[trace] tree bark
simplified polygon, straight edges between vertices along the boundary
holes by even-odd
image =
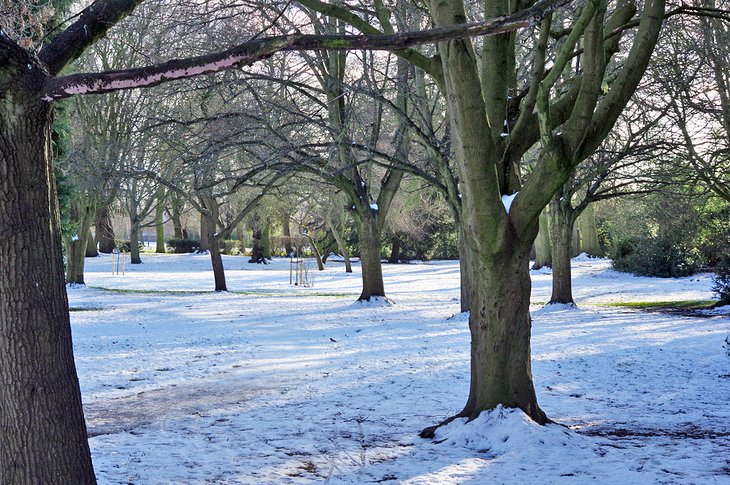
[[[200,237],[199,252],[203,252],[210,249],[210,241],[207,228],[207,225],[205,221],[205,215],[201,213],[200,216]]]
[[[103,206],[98,208],[97,209],[95,220],[95,232],[99,248],[99,252],[108,254],[112,252],[116,247],[115,237],[111,221],[111,216],[108,204]]]
[[[603,257],[603,252],[600,245],[597,234],[595,215],[593,204],[588,204],[579,217],[578,221],[581,237],[581,247],[582,251],[591,256],[598,257]]]
[[[550,203],[550,229],[552,253],[552,293],[549,304],[574,304],[572,293],[571,264],[573,237],[573,230],[575,218],[569,202],[556,195]]]
[[[369,300],[374,297],[385,297],[382,269],[380,233],[380,225],[378,219],[378,215],[372,209],[363,216],[358,217],[358,229],[363,289],[361,294],[358,300]]]
[[[579,230],[578,225],[574,223],[571,233],[572,240],[571,249],[571,257],[578,256],[582,251],[582,236]]]
[[[35,59],[7,41],[0,40],[0,91],[3,95],[0,104],[0,260],[0,430],[0,483],[15,484],[65,483],[91,484],[95,482],[73,354],[68,306],[64,283],[59,217],[52,160],[50,104],[41,101],[42,70]]]
[[[283,231],[285,252],[287,257],[291,257],[294,252],[291,242],[290,214],[286,213],[282,216]]]
[[[183,239],[187,237],[183,232],[183,228],[181,218],[182,204],[179,198],[176,194],[173,194],[170,200],[170,217],[172,221],[173,225],[174,237],[176,239]]]
[[[463,233],[463,228],[459,225],[459,237],[458,241],[459,249],[460,273],[460,309],[462,313],[470,311],[470,302],[473,295],[473,286],[470,280],[471,273],[468,265],[469,252],[465,242],[465,237]]]
[[[98,257],[99,253],[97,246],[97,242],[89,227],[87,234],[87,244],[85,254],[86,257]]]
[[[392,243],[391,252],[390,256],[387,262],[391,264],[396,264],[400,262],[401,239],[395,234],[391,239]]]
[[[352,267],[347,246],[339,230],[336,225],[333,221],[328,220],[329,227],[337,244],[340,254],[342,255],[345,262],[345,273],[352,273]]]
[[[464,246],[469,253],[465,267],[472,286],[469,322],[471,337],[471,373],[470,392],[464,409],[446,422],[458,417],[474,419],[484,410],[492,409],[498,405],[521,409],[538,424],[550,422],[538,404],[532,380],[530,340],[531,322],[529,311],[531,284],[529,269],[529,255],[533,239],[518,240],[508,228],[501,238],[502,242],[500,249],[495,253],[479,251],[479,247],[469,243]],[[422,430],[421,437],[433,437],[438,425]],[[464,224],[472,227],[472,213],[464,212]],[[479,237],[472,228],[468,234],[473,238]],[[487,232],[488,228],[480,228],[479,232]]]
[[[136,220],[132,220],[130,228],[130,260],[131,264],[141,264],[142,262],[140,255],[139,244],[139,233],[140,231],[139,226]]]
[[[155,215],[156,243],[156,253],[166,253],[165,243],[164,220],[164,187],[160,186],[157,191],[157,195]]]
[[[87,238],[89,238],[91,222],[93,218],[93,209],[83,202],[78,200],[74,211],[78,218],[78,223],[77,232],[67,240],[67,260],[66,283],[73,284],[84,285],[84,268],[87,245]]]
[[[552,259],[550,239],[550,235],[549,216],[546,210],[541,212],[539,219],[539,229],[535,244],[535,261],[532,268],[534,271],[545,267],[552,267]]]

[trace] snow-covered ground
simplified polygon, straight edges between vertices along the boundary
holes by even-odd
[[[230,293],[213,294],[209,258],[203,255],[145,255],[143,265],[127,266],[125,275],[111,275],[111,257],[87,259],[87,288],[69,289],[76,356],[96,470],[100,484],[237,483],[512,483],[527,484],[730,483],[730,360],[723,345],[730,330],[729,316],[689,317],[603,306],[607,302],[710,299],[711,276],[670,279],[639,278],[611,271],[609,261],[578,258],[573,261],[576,309],[540,308],[550,296],[550,271],[533,272],[533,372],[539,403],[552,419],[564,425],[536,426],[517,412],[500,408],[467,425],[458,420],[440,430],[435,441],[417,438],[418,431],[458,412],[466,400],[469,382],[469,336],[465,317],[459,314],[459,269],[456,261],[384,266],[386,290],[395,305],[355,304],[360,288],[359,267],[349,276],[338,262],[315,274],[313,288],[289,286],[289,260],[276,260],[269,266],[250,265],[244,257],[225,257]]]

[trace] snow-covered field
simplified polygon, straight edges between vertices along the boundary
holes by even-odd
[[[580,309],[540,308],[550,296],[550,272],[533,272],[533,370],[539,403],[552,419],[567,426],[536,426],[514,411],[498,409],[469,424],[457,421],[439,431],[434,441],[417,438],[418,431],[460,411],[466,399],[469,381],[469,335],[465,316],[459,314],[459,270],[456,261],[384,266],[386,291],[396,304],[389,306],[354,303],[360,289],[359,267],[349,276],[338,262],[315,274],[313,288],[289,286],[289,260],[276,260],[269,266],[250,265],[244,257],[225,257],[230,293],[213,294],[209,257],[202,255],[143,255],[144,264],[127,268],[126,275],[111,275],[111,257],[87,259],[87,288],[69,289],[76,356],[96,471],[100,484],[237,483],[356,483],[565,484],[730,483],[730,360],[723,345],[730,330],[729,316],[689,317],[600,306],[608,302],[710,299],[711,276],[674,279],[639,278],[611,271],[608,260],[574,259],[574,295]]]

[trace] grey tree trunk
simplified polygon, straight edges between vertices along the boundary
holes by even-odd
[[[329,226],[335,240],[337,244],[338,249],[343,258],[345,262],[345,273],[352,273],[352,267],[347,246],[339,230],[336,225],[333,221],[328,221]]]
[[[471,274],[468,262],[469,252],[465,242],[465,237],[463,233],[463,229],[460,224],[458,240],[459,249],[460,271],[460,308],[461,312],[466,312],[470,311],[470,300],[473,295],[473,286],[470,280]]]
[[[574,214],[569,202],[561,201],[556,195],[550,203],[550,227],[552,254],[552,294],[549,303],[574,304],[572,293],[571,264],[573,238]]]
[[[371,210],[363,216],[358,217],[358,227],[359,243],[363,288],[359,300],[369,300],[374,297],[385,297],[382,269],[380,233],[380,225],[376,213]]]
[[[550,235],[549,216],[546,210],[541,212],[539,219],[539,228],[538,235],[535,242],[535,261],[532,269],[537,270],[546,267],[552,267],[552,259],[550,239]]]
[[[139,242],[139,226],[135,219],[133,220],[130,227],[130,260],[131,264],[141,264],[142,262],[140,255]]]
[[[571,256],[574,257],[579,255],[582,251],[582,236],[579,230],[578,225],[574,223],[571,234],[572,238],[571,251]]]
[[[290,214],[287,213],[282,216],[282,221],[284,241],[285,252],[287,257],[289,257],[294,253],[293,248],[291,242]]]
[[[156,207],[155,214],[156,244],[156,253],[166,253],[165,243],[164,222],[164,187],[159,187],[157,193]]]
[[[85,255],[87,257],[98,257],[99,253],[97,246],[97,242],[89,227],[87,234],[87,243]]]
[[[87,239],[90,234],[90,228],[93,217],[93,209],[82,202],[78,202],[75,211],[74,211],[79,219],[77,229],[77,233],[68,239],[67,244],[67,260],[66,283],[84,285],[84,267],[87,248]]]
[[[182,204],[179,199],[178,195],[173,195],[170,200],[170,209],[169,213],[173,224],[174,238],[177,239],[182,239],[186,237],[183,233],[183,229],[181,217],[182,208]]]
[[[205,220],[205,215],[201,213],[200,216],[200,238],[199,251],[201,252],[206,251],[210,249],[210,241],[206,223]]]
[[[601,257],[604,255],[599,242],[597,234],[595,215],[593,204],[588,204],[581,214],[578,219],[578,224],[581,236],[581,247],[582,251],[591,256],[597,257]]]
[[[108,254],[112,252],[116,247],[115,237],[111,221],[111,214],[108,206],[104,204],[104,206],[97,208],[95,219],[95,229],[97,244],[98,242],[99,252]]]
[[[3,94],[0,106],[0,237],[0,398],[0,484],[91,484],[95,483],[73,353],[67,300],[64,284],[59,218],[51,146],[51,105],[40,100],[44,73],[36,59],[0,37],[0,90]]]

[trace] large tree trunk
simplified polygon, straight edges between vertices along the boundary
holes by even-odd
[[[458,241],[460,266],[460,308],[461,312],[466,312],[470,311],[470,302],[473,292],[473,286],[470,280],[471,274],[468,263],[469,252],[466,246],[465,238],[463,232],[463,228],[459,227],[459,237]]]
[[[492,409],[498,405],[521,409],[536,422],[543,424],[549,421],[538,405],[531,374],[531,350],[530,346],[531,320],[529,311],[531,287],[529,268],[529,255],[533,240],[520,241],[507,229],[502,239],[501,249],[493,254],[480,254],[477,245],[464,244],[464,248],[469,252],[465,269],[469,274],[471,288],[469,325],[471,336],[471,377],[469,397],[463,410],[447,422],[457,417],[476,418],[482,411]],[[478,228],[464,220],[472,239],[487,239],[482,235],[488,228]],[[420,436],[433,437],[437,425],[423,430]],[[471,214],[464,213],[465,219]]]
[[[133,220],[130,227],[130,260],[131,264],[141,264],[142,262],[140,255],[139,244],[139,234],[140,230],[138,224]]]
[[[571,263],[573,240],[573,230],[575,218],[569,202],[561,201],[556,195],[550,203],[550,229],[552,252],[552,295],[549,303],[573,304],[571,272]]]
[[[546,267],[552,267],[552,259],[550,239],[549,215],[544,209],[539,216],[539,228],[538,235],[535,242],[535,261],[532,269],[537,270]]]
[[[111,216],[109,206],[105,205],[104,206],[97,208],[95,219],[95,231],[97,243],[99,248],[99,252],[109,254],[116,248],[115,238],[111,220]]]
[[[358,231],[363,287],[359,300],[369,300],[373,297],[385,297],[381,256],[380,225],[375,212],[371,210],[359,217]]]
[[[51,157],[50,105],[41,101],[42,72],[37,62],[6,41],[0,50],[0,149],[0,320],[0,484],[84,484],[95,483],[73,354],[67,297],[65,292],[60,233],[60,225]]]
[[[593,204],[588,204],[579,217],[578,222],[581,238],[581,247],[582,251],[591,256],[598,257],[602,257],[603,254],[597,234],[595,215]]]

